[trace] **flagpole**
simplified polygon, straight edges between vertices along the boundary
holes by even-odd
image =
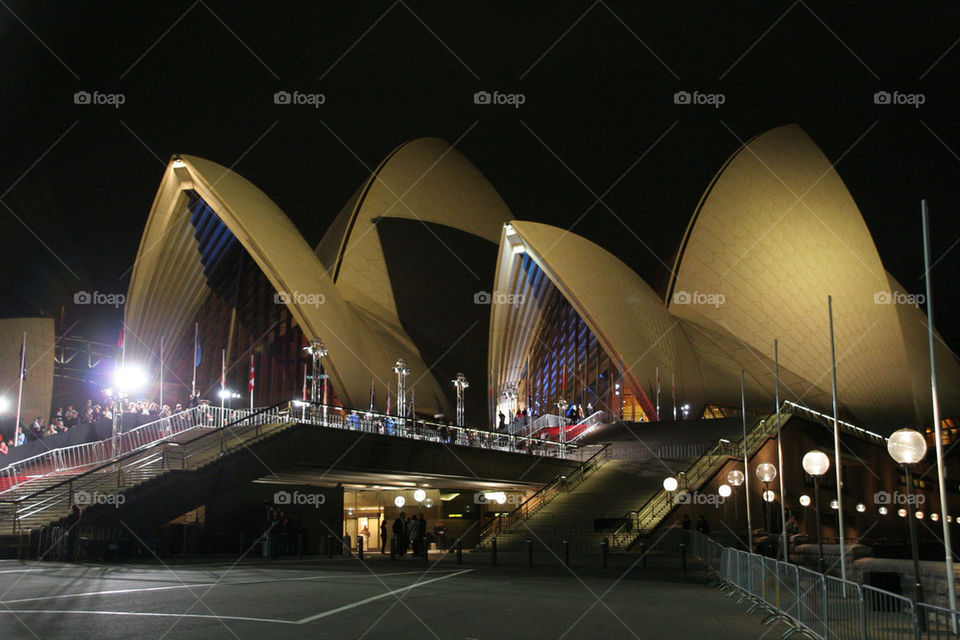
[[[741,369],[740,381],[741,393],[741,408],[743,432],[743,439],[742,444],[743,450],[744,472],[744,479],[746,510],[747,524],[747,530],[748,552],[752,553],[753,549],[752,530],[752,524],[750,504],[750,494],[749,490],[750,476],[748,465],[747,419],[746,419],[745,396],[744,369]]]
[[[828,296],[828,309],[830,333],[832,372],[832,389],[834,441],[834,451],[837,492],[838,535],[840,550],[841,576],[842,580],[846,581],[845,544],[842,493],[842,472],[841,467],[838,416],[837,385],[837,373],[833,316],[832,307],[832,296]]]
[[[786,531],[785,489],[783,465],[783,455],[781,438],[782,428],[780,405],[780,386],[779,371],[778,340],[775,338],[774,345],[775,367],[775,394],[777,425],[777,440],[778,470],[780,483],[781,529],[781,535],[783,539],[783,556],[784,562],[789,562],[788,549],[789,549]]]
[[[220,395],[221,399],[221,418],[223,415],[223,410],[225,407],[225,374],[226,370],[225,357],[225,349],[222,349],[222,357],[221,380],[221,391]]]
[[[160,364],[159,387],[159,404],[161,411],[163,406],[163,380],[164,358],[164,337],[165,336],[161,335],[160,340]]]
[[[194,342],[193,365],[192,392],[192,396],[196,399],[197,361],[198,339],[198,322],[195,322],[195,338]]]
[[[27,332],[23,332],[19,369],[19,385],[14,440],[14,445],[18,446],[18,431],[20,430],[21,416],[23,385],[25,368],[26,350],[26,344]]]
[[[253,396],[255,384],[255,358],[253,353],[251,353],[250,366],[249,394],[250,411],[253,412],[254,406],[254,400]]]
[[[657,421],[661,420],[660,413],[660,379],[659,368],[657,365],[656,370],[656,407]]]
[[[927,204],[925,198],[921,203],[924,258],[924,267],[926,290],[927,324],[930,359],[930,372],[932,405],[937,462],[941,513],[940,518],[942,525],[950,610],[957,611],[957,598],[954,577],[951,537],[947,512],[943,443],[941,433],[941,425],[937,384],[935,350],[934,319],[932,301],[932,283],[929,258],[929,230]],[[958,624],[956,615],[951,615],[953,633],[957,634]]]
[[[676,396],[675,393],[675,372],[672,372],[672,379],[671,386],[673,409],[673,420],[676,421],[677,419]]]

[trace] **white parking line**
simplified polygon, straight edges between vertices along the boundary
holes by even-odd
[[[354,603],[335,608],[321,613],[298,620],[296,624],[304,624],[360,606],[391,596],[438,581],[458,576],[472,571],[472,569],[464,569],[451,574],[416,583],[411,585],[386,592],[378,595],[363,599]]]

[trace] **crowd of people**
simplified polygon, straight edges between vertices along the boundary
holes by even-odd
[[[57,407],[48,420],[42,416],[37,416],[28,424],[21,422],[9,438],[0,438],[0,456],[6,455],[10,452],[10,448],[22,445],[29,441],[40,439],[65,432],[75,427],[96,424],[102,420],[112,421],[115,411],[121,408],[124,414],[138,416],[139,423],[145,423],[164,418],[196,406],[203,402],[199,397],[191,395],[185,408],[181,403],[159,405],[159,403],[147,400],[137,400],[117,399],[107,396],[100,403],[90,399],[76,405],[72,404]]]

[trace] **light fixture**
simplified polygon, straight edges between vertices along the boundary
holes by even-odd
[[[146,383],[146,376],[140,368],[134,366],[124,365],[115,369],[113,377],[113,386],[120,391],[134,391],[143,387]]]
[[[734,487],[740,487],[744,482],[744,475],[742,471],[735,469],[728,472],[727,477],[727,482]]]
[[[11,402],[8,398],[4,396],[0,396],[0,413],[6,413],[10,408]]]
[[[725,498],[729,497],[732,493],[732,489],[730,485],[726,484],[721,484],[718,488],[718,493],[721,497]]]
[[[813,450],[806,453],[803,457],[802,462],[802,466],[805,472],[812,476],[818,477],[823,475],[829,468],[830,464],[828,456],[824,452],[817,450]]]
[[[933,511],[930,515],[930,517],[931,521],[936,522],[938,522],[940,518],[938,513]]]
[[[428,508],[432,507],[434,503],[432,499],[431,498],[427,498],[423,503],[424,506]]]
[[[919,510],[915,512],[915,518],[919,520],[923,520],[924,518],[924,512]]]
[[[830,505],[832,509],[837,510],[839,509],[839,505],[838,500],[835,499],[831,500]]]
[[[663,488],[667,491],[672,493],[672,492],[676,491],[679,485],[678,480],[674,477],[666,477],[663,482]]]
[[[857,512],[862,513],[866,512],[866,505],[862,503],[857,503],[856,508]]]
[[[887,515],[888,513],[888,508],[885,506],[880,506],[878,509],[879,514],[882,515]]]
[[[414,499],[418,502],[423,502],[426,498],[426,492],[422,489],[417,488],[414,492]]]
[[[927,445],[925,437],[917,431],[912,429],[904,428],[896,431],[889,437],[887,446],[889,454],[897,463],[902,465],[909,464],[915,464],[923,459],[926,453]]]
[[[907,516],[907,510],[904,508],[900,508],[897,513],[899,517],[904,518],[908,517]]]
[[[405,503],[405,499],[403,495],[399,495],[395,497],[394,502],[395,506],[399,508],[403,507]]]
[[[799,497],[799,503],[804,507],[808,507],[811,503],[811,499],[809,495],[804,494]]]
[[[763,463],[757,466],[756,471],[758,477],[761,482],[768,483],[773,481],[777,475],[776,467],[772,464],[768,463]]]
[[[765,490],[762,495],[764,501],[768,503],[772,503],[776,498],[774,490]]]

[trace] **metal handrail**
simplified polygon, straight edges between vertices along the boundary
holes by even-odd
[[[663,519],[676,505],[676,493],[660,489],[641,507],[624,515],[622,524],[610,537],[610,543],[613,548],[630,548],[640,536],[655,529]],[[685,493],[691,490],[697,490],[725,464],[732,457],[743,457],[744,443],[742,438],[737,444],[722,439],[702,456],[695,461],[683,475],[684,486],[680,486],[677,490]],[[776,414],[759,419],[746,435],[747,456],[756,451],[761,443],[777,429]],[[791,414],[787,412],[781,412],[780,425],[786,422]]]
[[[599,463],[609,459],[610,443],[605,443],[602,447],[581,464],[570,476],[558,475],[552,480],[505,516],[494,518],[482,526],[479,533],[480,545],[488,538],[498,535],[514,527],[520,522],[528,518],[562,492],[568,492],[574,490],[588,475],[600,467]]]
[[[114,455],[111,437],[103,440],[64,447],[49,450],[10,464],[0,470],[0,477],[5,487],[0,493],[8,491],[27,482],[58,473],[95,464],[109,460]],[[125,432],[118,434],[118,451],[127,452],[135,451],[198,426],[207,426],[199,423],[198,418],[203,416],[205,409],[201,405],[145,424]],[[40,475],[31,474],[31,468],[39,471],[48,470]]]

